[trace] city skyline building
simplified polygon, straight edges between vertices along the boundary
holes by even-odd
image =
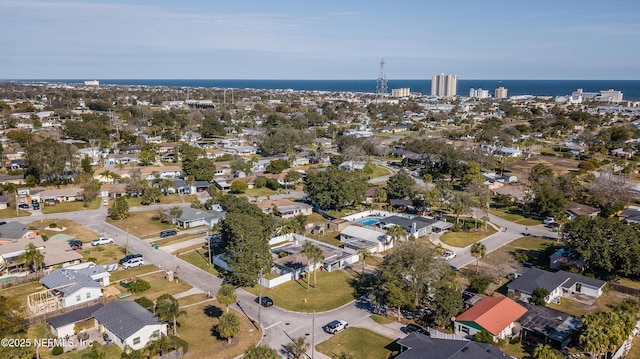
[[[498,87],[495,91],[495,98],[507,98],[508,96],[508,89],[505,88],[501,86],[502,87]]]
[[[446,75],[442,72],[441,74],[432,76],[431,91],[431,96],[446,97],[455,97],[457,94],[457,75],[450,74]]]
[[[481,88],[476,89],[472,88],[470,88],[469,98],[474,98],[485,99],[490,97],[489,94],[488,90],[484,90]]]

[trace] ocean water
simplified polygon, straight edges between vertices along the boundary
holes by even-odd
[[[165,86],[229,88],[310,90],[336,92],[351,92],[376,93],[376,80],[257,80],[209,79],[198,80],[194,79],[99,79],[100,84]],[[496,88],[502,86],[508,90],[508,96],[520,95],[555,96],[569,95],[574,91],[581,88],[585,92],[594,92],[611,89],[622,91],[624,100],[635,101],[640,100],[640,80],[463,80],[459,79],[457,93],[461,96],[468,96],[470,88],[481,88],[489,91],[492,96]],[[388,79],[388,89],[403,88],[409,87],[411,91],[429,95],[431,90],[431,80],[398,80]],[[84,80],[40,80],[42,81],[76,83]]]

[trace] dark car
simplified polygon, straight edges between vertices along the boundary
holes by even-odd
[[[160,232],[160,237],[163,238],[171,236],[177,235],[177,231],[175,230],[164,230]]]
[[[77,250],[82,249],[82,245],[83,245],[82,241],[73,239],[75,240],[71,240],[68,242],[70,246],[73,250]]]
[[[21,209],[29,209],[29,205],[25,203],[20,203],[18,207]]]
[[[273,306],[274,302],[273,301],[270,297],[262,297],[262,303],[261,301],[262,306],[267,307]],[[256,304],[257,303],[261,300],[260,299],[258,296],[255,300]]]
[[[405,331],[407,334],[413,332],[417,332],[422,334],[429,335],[427,331],[425,329],[418,325],[413,323],[409,323],[405,328]]]
[[[32,206],[34,210],[39,210],[40,208],[40,204],[39,202],[36,202],[32,203]]]
[[[130,259],[142,257],[142,254],[134,253],[130,253],[132,254],[129,254],[119,260],[119,264],[121,265],[126,262],[130,260]]]

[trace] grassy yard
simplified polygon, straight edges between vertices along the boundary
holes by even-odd
[[[516,208],[504,209],[494,209],[489,210],[490,213],[496,216],[509,221],[523,225],[527,226],[531,226],[538,225],[542,223],[540,220],[525,215],[520,211]]]
[[[261,334],[247,317],[240,313],[234,311],[230,311],[237,315],[240,320],[240,331],[238,335],[232,339],[229,343],[218,335],[216,328],[219,322],[219,318],[224,312],[224,306],[215,301],[209,302],[183,309],[188,313],[184,316],[179,318],[179,325],[178,332],[181,338],[185,340],[189,343],[189,356],[192,358],[208,358],[231,359],[240,356],[249,346],[257,344],[261,338]]]
[[[107,222],[123,230],[127,231],[131,234],[139,238],[150,238],[159,236],[159,232],[165,229],[171,229],[175,228],[175,225],[160,223],[160,221],[152,218],[156,215],[156,211],[141,211],[139,212],[130,212],[130,216],[126,219],[116,220],[107,219]]]
[[[341,246],[343,243],[338,239],[339,233],[340,232],[327,230],[321,235],[310,235],[310,238],[316,239],[322,242],[332,245],[337,246]]]
[[[480,230],[469,232],[450,232],[443,234],[440,238],[441,241],[448,245],[462,248],[472,244],[496,232],[496,230],[489,226],[487,230]]]
[[[374,314],[370,316],[373,321],[380,324],[389,324],[395,322],[395,320],[393,319],[387,318],[389,317],[378,315],[379,314]]]
[[[180,306],[190,305],[193,304],[208,300],[213,301],[212,299],[207,297],[206,293],[197,293],[199,294],[194,294],[184,297],[178,299]]]
[[[554,248],[557,242],[553,240],[545,239],[538,237],[521,237],[496,250],[499,251],[504,251],[512,253],[524,253],[527,257],[527,261],[537,267],[544,268],[549,268],[549,255],[555,251]]]
[[[626,298],[632,298],[634,297],[610,290],[605,290],[603,293],[592,305],[588,305],[564,298],[562,298],[560,304],[556,304],[552,303],[547,305],[548,307],[562,311],[573,315],[579,317],[583,315],[609,309],[613,306],[620,304]]]
[[[354,300],[354,291],[351,285],[352,278],[348,274],[339,270],[334,272],[318,271],[317,276],[317,288],[310,287],[307,291],[307,283],[304,279],[296,281],[287,282],[271,289],[263,288],[262,295],[271,297],[274,301],[275,305],[284,309],[300,312],[325,311],[337,308]],[[245,289],[257,296],[259,293],[259,286]],[[311,275],[312,283],[313,285],[313,275]]]
[[[111,273],[111,277],[110,278],[111,282],[116,282],[123,279],[135,276],[139,276],[153,272],[159,270],[156,266],[148,264],[143,266],[133,268],[125,270],[121,269]]]
[[[162,294],[166,294],[175,295],[187,291],[192,288],[192,287],[183,280],[179,280],[177,284],[174,280],[170,282],[164,278],[165,274],[164,272],[159,272],[147,275],[146,275],[139,278],[149,282],[151,288],[141,293],[136,293],[127,299],[134,300],[141,297],[145,297],[151,300],[154,300]],[[128,292],[127,288],[123,287],[118,283],[115,284],[121,292]]]
[[[161,196],[159,204],[165,205],[169,205],[183,203],[189,203],[197,199],[197,195],[185,195],[181,196],[177,194],[169,194],[165,196]],[[126,199],[129,207],[133,207],[142,206],[141,201],[142,197],[131,197]]]
[[[389,169],[383,166],[373,165],[373,172],[369,175],[368,176],[372,178],[376,178],[392,174],[394,173]]]
[[[87,358],[92,348],[89,347],[81,350],[74,350],[59,356],[54,357],[50,356],[53,358],[68,359],[80,359]],[[117,345],[111,345],[109,346],[101,346],[103,354],[102,358],[120,358],[123,352]]]
[[[83,256],[82,261],[89,261],[89,258],[94,258],[96,264],[107,264],[117,262],[125,255],[125,248],[121,247],[116,244],[107,244],[109,245],[95,246],[87,245],[83,246],[83,249],[77,251]]]
[[[312,223],[316,225],[321,224],[328,223],[326,222],[330,221],[319,214],[314,212],[310,215],[309,216],[305,216],[305,223]]]
[[[48,219],[45,221],[42,220],[33,222],[28,225],[28,228],[32,228],[38,231],[38,233],[43,233],[50,237],[61,233],[73,236],[85,243],[87,243],[99,236],[98,234],[72,220],[64,219]],[[48,230],[43,228],[48,227],[51,223],[55,223],[58,228],[65,228],[65,230],[61,231]]]
[[[179,234],[175,236],[168,237],[157,240],[152,242],[152,244],[156,244],[160,246],[165,246],[173,244],[182,242],[188,240],[201,237],[203,240],[203,245],[205,241],[205,234],[189,233]]]
[[[197,250],[195,251],[188,252],[180,255],[180,258],[194,265],[199,268],[204,270],[216,276],[220,276],[220,273],[216,269],[215,265],[209,265],[208,258],[206,257],[207,253],[206,250]]]
[[[244,193],[244,195],[250,197],[271,196],[276,194],[276,191],[270,189],[265,187],[261,187],[263,188],[257,188],[247,189]]]
[[[18,215],[16,215],[16,211],[15,208],[6,208],[8,209],[4,209],[0,210],[0,218],[6,219],[11,218],[22,217],[26,217],[31,215],[31,212],[24,210],[19,209],[18,211]]]
[[[77,211],[88,210],[94,210],[99,208],[101,204],[101,198],[96,198],[88,204],[85,208],[83,201],[66,202],[62,202],[54,205],[42,205],[41,208],[42,213],[48,214]]]
[[[389,357],[390,355],[399,351],[399,345],[392,340],[388,338],[373,332],[366,329],[351,327],[335,335],[328,340],[316,345],[316,349],[323,354],[330,356],[338,355],[343,352],[350,353],[356,358],[384,359]]]
[[[44,288],[38,281],[34,281],[27,283],[21,284],[0,290],[0,296],[7,297],[11,297],[18,298],[26,309],[27,303],[27,296],[32,293],[36,292]]]

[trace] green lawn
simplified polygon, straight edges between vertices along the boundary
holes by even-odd
[[[271,297],[274,301],[275,305],[284,309],[300,312],[325,311],[337,308],[354,300],[354,291],[350,283],[353,279],[343,271],[339,270],[334,272],[317,271],[317,288],[310,287],[307,291],[307,283],[304,279],[296,281],[287,282],[271,289],[263,288],[262,295]],[[259,286],[250,287],[245,289],[257,296],[259,293]],[[311,279],[313,285],[313,273]]]
[[[382,324],[387,324],[395,322],[395,320],[387,317],[376,314],[374,314],[370,316],[372,320],[373,320],[377,323]]]
[[[121,269],[111,273],[110,282],[116,282],[122,280],[122,279],[141,275],[153,272],[159,270],[156,266],[148,264],[143,266],[133,268],[125,270]]]
[[[205,234],[189,233],[184,234],[179,234],[177,235],[159,239],[152,242],[152,244],[156,244],[160,246],[165,246],[189,240],[200,237],[203,239],[203,245],[205,241]]]
[[[104,346],[100,345],[100,352],[105,353],[101,358],[119,358],[123,352],[117,345]],[[59,356],[53,358],[68,359],[82,359],[90,356],[84,356],[91,352],[91,347],[80,350],[74,350]]]
[[[196,250],[187,253],[181,254],[179,257],[183,260],[192,264],[199,268],[204,270],[214,275],[219,277],[220,273],[216,269],[215,265],[209,265],[208,259],[206,256],[208,251],[204,250]]]
[[[121,247],[116,244],[111,244],[99,246],[92,246],[89,244],[85,244],[81,250],[77,252],[83,256],[82,261],[89,261],[89,258],[94,258],[96,264],[107,264],[117,262],[125,255],[125,248]]]
[[[93,201],[92,200],[86,208],[83,201],[63,202],[53,205],[42,205],[41,208],[42,213],[47,214],[67,212],[87,210],[94,210],[99,208],[101,204],[101,199],[96,197]]]
[[[83,241],[83,243],[88,243],[99,236],[99,234],[72,220],[66,219],[47,219],[46,221],[42,220],[29,223],[27,228],[32,228],[38,231],[38,233],[43,233],[50,237],[60,233],[74,236],[79,240]],[[61,231],[46,229],[51,223],[56,223],[57,229],[66,228]]]
[[[496,216],[509,221],[523,225],[527,226],[531,226],[538,225],[542,223],[541,221],[531,217],[523,215],[519,210],[515,208],[506,209],[494,209],[489,210],[490,213]]]
[[[538,237],[521,237],[500,248],[496,251],[505,251],[513,253],[524,253],[527,257],[527,261],[533,264],[534,266],[542,268],[548,268],[549,264],[549,255],[556,251],[552,248],[556,247],[557,241],[545,239]]]
[[[134,300],[141,297],[146,297],[149,299],[154,300],[162,294],[166,294],[175,295],[187,291],[192,288],[189,284],[182,280],[174,281],[170,282],[165,279],[165,272],[159,272],[140,277],[142,279],[150,283],[151,288],[143,292],[134,294],[127,300]],[[129,290],[119,284],[115,284],[121,292],[126,292]]]
[[[248,189],[243,194],[249,197],[270,196],[271,196],[277,193],[276,192],[268,188],[264,187],[260,188],[256,188]]]
[[[379,359],[387,359],[391,354],[399,352],[399,345],[389,338],[365,329],[351,327],[335,335],[328,340],[316,345],[316,349],[323,354],[330,356],[338,355],[343,352],[352,354],[356,358]]]
[[[175,228],[175,225],[164,223],[160,223],[160,221],[152,218],[156,215],[156,211],[142,211],[138,212],[130,212],[130,215],[127,219],[115,220],[108,219],[107,222],[137,237],[142,238],[158,237],[161,230]]]
[[[18,215],[16,215],[16,211],[15,208],[6,208],[8,209],[4,209],[0,210],[0,218],[10,218],[23,217],[30,216],[31,212],[24,210],[18,209]]]
[[[373,172],[367,176],[374,178],[380,177],[392,174],[394,173],[389,169],[383,166],[373,165]]]
[[[444,234],[439,238],[442,242],[448,245],[462,248],[472,244],[496,232],[496,230],[489,226],[487,230],[480,230],[469,232],[449,232]]]
[[[183,203],[189,203],[198,198],[196,195],[183,195],[182,198],[177,194],[169,194],[165,196],[161,196],[159,204],[167,205]],[[142,197],[131,197],[126,199],[129,207],[133,207],[142,206],[141,201]]]

